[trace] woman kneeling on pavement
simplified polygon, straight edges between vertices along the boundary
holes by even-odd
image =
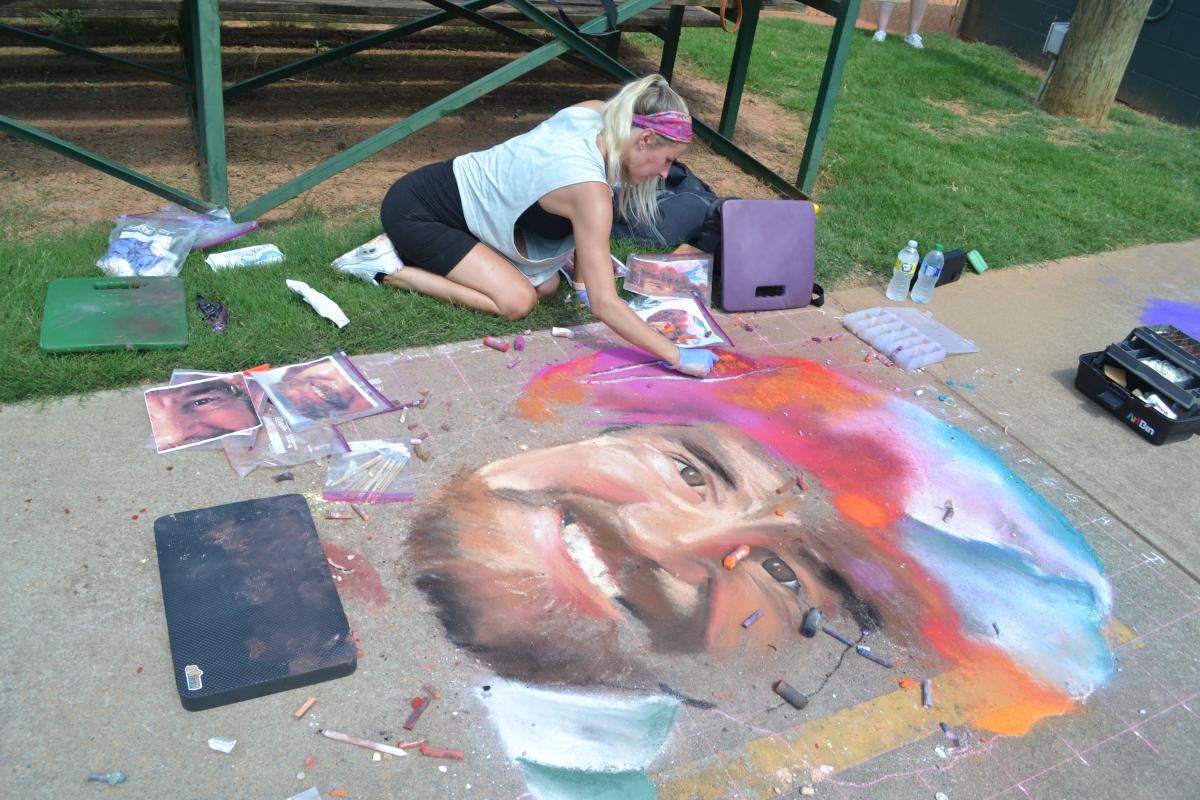
[[[657,74],[626,84],[610,101],[591,100],[563,109],[530,131],[488,149],[423,167],[400,178],[387,192],[380,213],[385,233],[333,262],[335,268],[368,281],[414,291],[515,320],[529,315],[540,299],[554,295],[559,286],[559,269],[575,251],[575,280],[583,284],[592,313],[625,340],[663,360],[667,366],[691,376],[707,376],[717,357],[705,349],[681,349],[640,319],[617,294],[610,254],[614,191],[623,215],[642,222],[655,220],[658,184],[692,139],[691,119],[684,100]]]

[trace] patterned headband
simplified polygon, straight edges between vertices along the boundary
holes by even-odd
[[[632,125],[650,130],[667,139],[677,142],[686,143],[691,142],[693,137],[691,115],[685,112],[665,111],[648,115],[632,114]]]

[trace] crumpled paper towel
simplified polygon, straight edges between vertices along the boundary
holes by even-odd
[[[299,294],[322,316],[330,320],[340,328],[345,327],[349,322],[348,318],[336,303],[325,295],[311,287],[306,282],[290,279],[286,279],[286,285],[293,291]]]

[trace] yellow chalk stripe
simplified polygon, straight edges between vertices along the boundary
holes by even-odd
[[[657,787],[660,800],[708,800],[728,795],[731,785],[757,796],[772,796],[776,787],[786,789],[775,772],[782,767],[795,775],[794,783],[810,783],[810,771],[826,765],[836,771],[844,770],[936,732],[941,721],[952,727],[969,723],[984,714],[1018,706],[1023,700],[1015,686],[1010,692],[988,680],[985,688],[980,686],[980,676],[960,669],[933,677],[934,709],[922,709],[920,685],[893,691],[857,705],[770,736],[755,739],[738,748],[700,762],[651,773],[651,777]]]
[[[1131,641],[1136,638],[1136,634],[1119,620],[1113,619],[1105,631],[1105,636],[1111,646],[1117,647]]]

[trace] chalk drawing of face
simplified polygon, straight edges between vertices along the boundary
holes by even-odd
[[[644,356],[630,351],[608,351],[546,369],[527,385],[520,408],[535,420],[551,421],[579,405],[598,423],[625,429],[495,462],[461,478],[440,501],[446,511],[425,516],[410,539],[421,586],[433,601],[453,639],[481,653],[501,675],[538,682],[583,683],[628,675],[644,645],[661,651],[720,650],[744,632],[736,622],[760,607],[766,613],[748,633],[771,637],[794,627],[805,606],[819,605],[828,616],[849,612],[861,626],[881,623],[892,637],[957,666],[989,665],[996,680],[1018,681],[1034,700],[992,730],[1017,733],[1047,714],[1061,713],[1109,678],[1113,661],[1102,632],[1111,609],[1111,591],[1095,555],[1063,516],[1015,475],[995,452],[927,411],[818,364],[787,357],[758,358],[724,353],[710,380],[695,381],[644,363]],[[723,570],[720,557],[738,544],[749,544],[752,554],[735,570]],[[781,560],[797,579],[781,583],[777,562]],[[952,499],[956,514],[945,517],[945,500]],[[809,490],[795,486],[798,472]]]
[[[513,676],[578,681],[616,678],[634,666],[622,642],[645,637],[655,650],[688,652],[737,646],[747,634],[738,624],[757,608],[770,611],[748,633],[766,642],[794,631],[808,605],[837,604],[837,580],[806,543],[801,511],[810,501],[799,492],[794,474],[738,429],[728,425],[648,426],[613,432],[576,443],[525,453],[493,463],[454,483],[439,511],[414,524],[411,544],[422,575],[418,584],[435,600],[451,633],[462,642],[488,654],[494,665]],[[723,569],[721,557],[743,543],[753,548],[739,569]],[[793,580],[783,583],[761,564],[767,560],[788,564]],[[811,500],[815,517],[831,518],[828,505]]]

